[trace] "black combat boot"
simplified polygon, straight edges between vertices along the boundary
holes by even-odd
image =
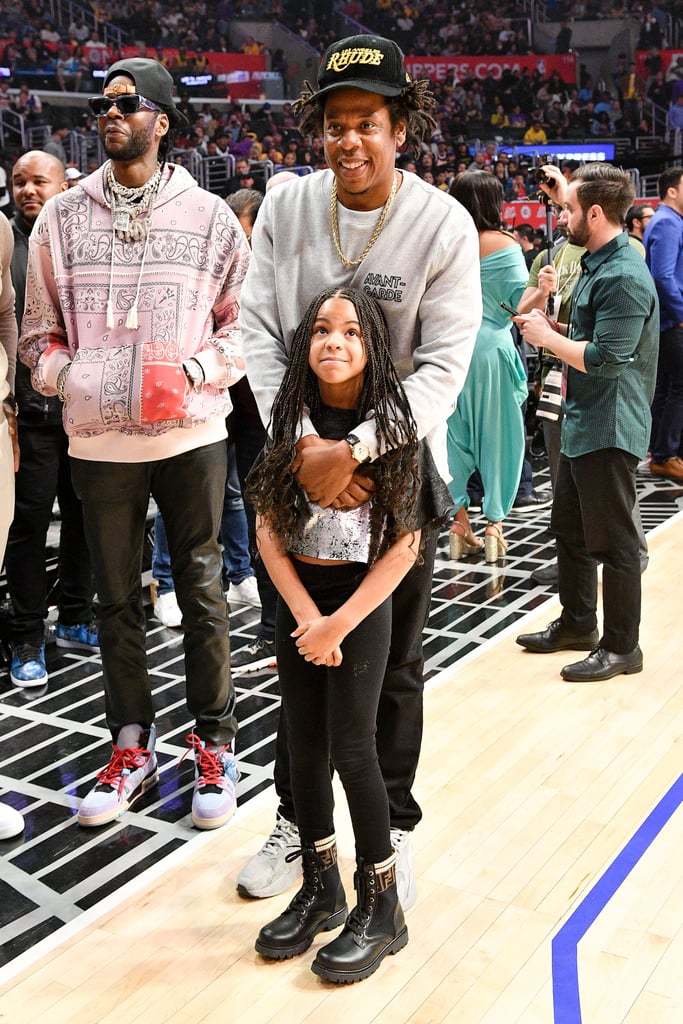
[[[335,836],[302,847],[303,884],[301,888],[283,913],[261,929],[255,945],[256,951],[266,958],[278,960],[291,958],[304,952],[311,944],[315,935],[322,931],[328,931],[343,924],[348,911],[338,868]]]
[[[408,931],[397,895],[396,886],[395,854],[382,864],[374,865],[358,860],[354,881],[358,901],[339,936],[319,950],[312,966],[313,972],[330,982],[349,983],[365,979],[374,973],[386,955],[396,953],[408,943]]]

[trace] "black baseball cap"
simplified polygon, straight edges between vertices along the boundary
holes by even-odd
[[[128,58],[116,62],[109,69],[104,80],[103,91],[106,91],[108,83],[117,75],[125,75],[131,78],[139,94],[161,107],[168,116],[172,127],[185,127],[189,123],[183,113],[177,109],[173,96],[174,81],[168,70],[156,60],[144,58]]]
[[[323,54],[318,71],[318,89],[313,98],[324,96],[336,89],[350,87],[390,97],[398,96],[412,80],[404,67],[404,55],[397,43],[383,37],[363,34],[344,38],[331,45]]]

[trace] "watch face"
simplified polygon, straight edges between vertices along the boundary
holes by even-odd
[[[352,448],[353,455],[356,460],[361,463],[366,461],[369,457],[370,452],[368,447],[363,441],[358,441]]]

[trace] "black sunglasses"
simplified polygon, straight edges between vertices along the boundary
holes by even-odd
[[[107,115],[113,106],[116,106],[122,116],[127,117],[136,113],[141,109],[156,111],[161,111],[159,107],[144,97],[137,94],[122,94],[115,96],[99,96],[90,98],[88,104],[93,114],[97,117],[102,117]]]

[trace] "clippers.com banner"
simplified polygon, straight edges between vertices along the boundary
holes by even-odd
[[[406,67],[413,78],[423,78],[427,77],[436,82],[444,82],[449,74],[454,72],[456,82],[469,78],[484,79],[490,73],[495,80],[501,79],[505,69],[519,75],[525,67],[531,75],[537,68],[545,79],[554,71],[558,71],[565,83],[576,82],[576,57],[573,53],[560,55],[488,56],[406,57]]]

